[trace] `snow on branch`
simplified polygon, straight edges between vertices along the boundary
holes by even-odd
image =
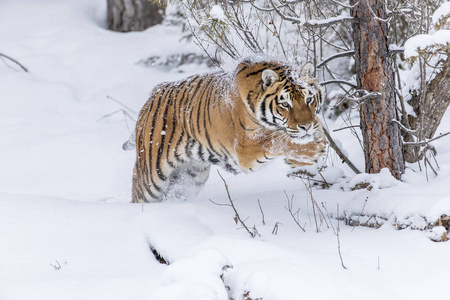
[[[340,23],[349,22],[355,22],[355,18],[350,16],[346,16],[340,15],[342,16],[338,16],[325,19],[321,20],[315,20],[313,19],[306,22],[303,25],[314,28],[329,26]]]
[[[310,21],[305,21],[301,18],[286,15],[283,11],[280,10],[280,7],[275,5],[272,0],[270,0],[271,5],[273,9],[281,18],[294,24],[299,24],[307,27],[316,28],[329,26],[340,23],[349,22],[354,22],[356,18],[346,15],[342,15],[321,20],[314,19],[308,20]]]
[[[332,2],[346,8],[352,9],[358,5],[359,5],[360,1],[357,1],[355,4],[351,5],[340,2],[335,0],[331,0],[331,2]]]

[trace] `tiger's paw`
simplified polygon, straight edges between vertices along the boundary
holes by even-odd
[[[325,141],[324,136],[321,131],[317,131],[313,134],[314,142],[321,144],[320,143],[326,144],[325,143]]]

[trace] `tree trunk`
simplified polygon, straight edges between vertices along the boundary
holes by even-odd
[[[444,62],[442,71],[430,82],[427,85],[426,91],[423,91],[412,94],[412,98],[408,102],[412,107],[416,116],[408,115],[408,122],[412,130],[420,129],[414,135],[418,138],[427,139],[431,139],[434,135],[450,103],[450,52],[448,52],[446,61]],[[405,147],[405,160],[408,162],[413,163],[418,161],[420,157],[420,147],[412,145]],[[405,141],[410,142],[414,141],[412,134],[404,133],[404,137]],[[420,94],[426,92],[425,96]]]
[[[144,30],[149,27],[157,24],[162,23],[164,11],[157,4],[151,3],[147,0],[107,0],[108,29],[121,32],[140,31]]]
[[[401,137],[399,127],[392,120],[397,119],[394,75],[391,58],[389,57],[387,36],[389,32],[388,27],[386,10],[383,0],[351,0],[351,5],[355,5],[351,10],[352,16],[356,19],[353,25],[353,35],[355,47],[355,58],[358,87],[369,92],[378,93],[378,96],[374,96],[363,102],[360,107],[360,118],[364,147],[366,173],[377,173],[383,168],[388,168],[394,177],[399,179],[404,171],[404,163]]]

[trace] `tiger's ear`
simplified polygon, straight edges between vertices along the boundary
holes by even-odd
[[[313,64],[309,62],[306,62],[302,67],[300,73],[300,77],[313,77],[315,68]]]
[[[278,76],[276,72],[270,69],[266,69],[262,72],[262,76],[263,88],[266,89],[271,86],[278,80]]]

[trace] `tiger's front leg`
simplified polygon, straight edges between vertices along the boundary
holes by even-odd
[[[321,158],[325,155],[326,151],[326,141],[327,140],[324,139],[304,145],[307,146],[305,150],[299,150],[295,151],[296,156],[292,157],[285,157],[285,163],[289,165],[292,169],[288,172],[288,176],[291,175],[307,172],[308,173],[315,173],[314,169],[306,169],[306,167],[312,166],[318,163]],[[316,165],[317,169],[319,169],[320,165]]]

